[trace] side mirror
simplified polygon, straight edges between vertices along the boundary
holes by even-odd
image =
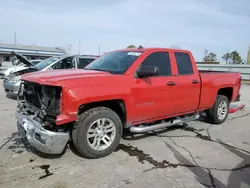
[[[159,71],[158,68],[159,67],[151,66],[143,66],[137,70],[137,76],[140,78],[152,76],[157,75]]]

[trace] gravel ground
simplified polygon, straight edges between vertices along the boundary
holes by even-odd
[[[15,187],[22,188],[36,187],[63,188],[96,187],[100,188],[123,187],[141,188],[156,187],[190,188],[207,187],[213,187],[222,188],[226,187],[235,188],[243,188],[250,187],[250,94],[250,85],[242,85],[242,102],[247,106],[242,110],[230,115],[227,121],[221,125],[212,125],[198,121],[189,123],[187,127],[173,128],[145,135],[136,135],[128,134],[124,135],[123,139],[118,149],[109,156],[101,159],[89,160],[81,157],[71,145],[68,148],[64,154],[60,156],[43,155],[37,152],[32,152],[21,143],[17,132],[14,114],[16,103],[15,99],[6,97],[2,87],[0,87],[0,188],[11,188]]]

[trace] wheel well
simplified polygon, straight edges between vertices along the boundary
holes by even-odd
[[[230,102],[232,99],[233,92],[233,88],[231,87],[225,87],[227,88],[223,88],[219,89],[217,94],[219,95],[223,95],[227,97]]]
[[[123,100],[117,99],[115,100],[110,100],[94,102],[86,104],[81,105],[78,109],[78,115],[79,115],[85,111],[90,109],[93,108],[103,106],[111,109],[117,113],[121,120],[124,126],[125,124],[126,126],[126,113],[125,102]]]

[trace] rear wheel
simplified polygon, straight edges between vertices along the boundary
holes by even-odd
[[[208,121],[211,123],[216,124],[220,124],[224,122],[227,119],[229,111],[229,101],[227,97],[223,95],[218,95],[215,103],[211,109],[207,111]]]
[[[118,145],[120,141],[122,134],[123,129],[121,120],[117,114],[112,110],[108,108],[104,107],[96,107],[85,112],[80,115],[78,120],[77,125],[72,131],[73,141],[77,149],[84,157],[91,158],[100,158],[108,155],[114,151]]]

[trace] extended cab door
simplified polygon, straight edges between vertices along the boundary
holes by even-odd
[[[78,58],[77,67],[79,69],[83,69],[84,68],[93,61],[96,60],[94,58],[80,57]]]
[[[177,112],[178,114],[181,113],[193,112],[194,111],[198,108],[200,97],[201,82],[200,78],[194,59],[191,58],[189,53],[183,52],[174,52],[175,61],[177,66],[178,71],[177,80],[178,97]]]
[[[177,101],[177,85],[175,81],[175,76],[172,75],[171,63],[170,59],[171,59],[168,51],[157,51],[149,54],[142,62],[139,68],[142,66],[153,66],[158,67],[159,71],[158,75],[153,76],[145,78],[135,78],[134,83],[135,84],[131,87],[134,100],[133,107],[134,105],[134,111],[133,118],[136,122],[159,118],[168,116],[176,113]]]

